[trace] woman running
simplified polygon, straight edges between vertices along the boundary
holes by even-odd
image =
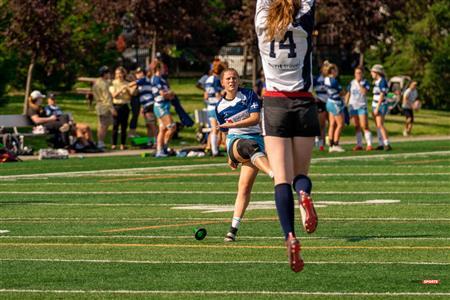
[[[388,90],[388,85],[385,76],[384,70],[382,65],[377,64],[372,67],[371,71],[371,75],[374,80],[374,82],[372,108],[373,117],[376,123],[378,140],[379,146],[375,149],[388,151],[393,150],[389,143],[388,134],[386,129],[384,125],[385,115],[387,114],[388,108],[386,97]]]
[[[364,71],[362,67],[356,67],[354,73],[355,78],[350,83],[347,88],[347,93],[345,97],[349,109],[349,113],[355,127],[355,134],[357,143],[353,150],[354,151],[359,151],[363,150],[362,139],[362,130],[364,130],[364,136],[367,144],[366,151],[372,151],[372,136],[368,124],[368,115],[367,94],[370,88],[369,82],[363,78]]]
[[[216,107],[216,114],[220,130],[227,133],[227,140],[228,164],[232,169],[236,169],[239,163],[242,163],[234,212],[231,227],[224,240],[226,242],[231,242],[235,241],[240,224],[250,200],[251,191],[259,169],[273,178],[273,174],[270,168],[269,163],[265,155],[263,139],[261,135],[260,119],[261,103],[255,92],[249,89],[239,88],[239,77],[236,69],[225,69],[221,76],[221,83],[224,89],[225,94],[218,103]]]
[[[267,90],[264,96],[263,105],[263,117],[262,121],[264,140],[270,165],[274,174],[275,203],[286,242],[290,267],[296,273],[303,269],[304,264],[300,254],[300,244],[295,234],[294,223],[294,203],[292,188],[297,192],[303,224],[306,231],[310,233],[315,232],[318,219],[310,196],[312,184],[308,174],[314,143],[314,137],[320,135],[320,128],[317,113],[317,106],[311,93],[312,89],[312,73],[311,69],[312,35],[314,23],[315,0],[294,1],[288,0],[258,0],[256,9],[255,24],[261,58],[266,79]]]

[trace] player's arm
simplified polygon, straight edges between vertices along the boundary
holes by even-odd
[[[220,128],[242,128],[252,126],[258,124],[260,120],[260,112],[251,112],[248,118],[235,122],[228,123],[228,122],[219,125]]]

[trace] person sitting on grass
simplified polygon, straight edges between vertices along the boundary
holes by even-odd
[[[261,102],[255,92],[249,89],[239,88],[239,77],[236,70],[230,68],[222,72],[221,79],[221,83],[226,94],[218,101],[215,111],[220,130],[227,133],[227,140],[228,164],[233,170],[237,168],[238,164],[242,164],[240,174],[234,212],[231,227],[224,240],[226,242],[235,242],[238,229],[250,200],[251,191],[259,169],[273,178],[273,174],[264,151],[264,144],[260,126]]]

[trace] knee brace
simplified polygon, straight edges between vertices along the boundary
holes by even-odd
[[[252,140],[242,139],[240,139],[237,143],[237,150],[240,156],[245,159],[252,159],[252,161],[256,158],[257,158],[260,153],[263,155],[259,146],[257,142]]]

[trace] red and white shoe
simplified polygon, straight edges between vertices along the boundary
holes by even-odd
[[[310,234],[314,232],[315,232],[316,229],[318,224],[318,219],[317,214],[314,207],[313,202],[309,194],[305,193],[304,191],[300,192],[300,197],[299,201],[300,211],[302,219],[302,223],[306,232]]]
[[[289,263],[291,270],[295,272],[299,272],[303,270],[304,266],[304,263],[301,257],[300,252],[300,243],[292,233],[289,233],[288,238],[286,242],[288,258]]]

